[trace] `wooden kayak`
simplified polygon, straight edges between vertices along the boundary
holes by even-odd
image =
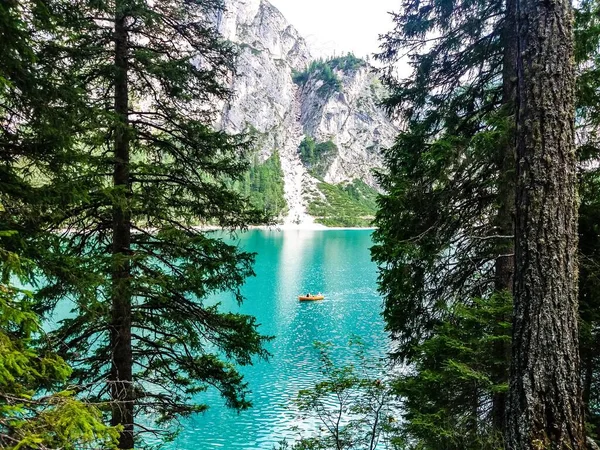
[[[324,299],[324,295],[313,295],[309,296],[300,296],[298,297],[299,301],[315,301],[322,300]]]

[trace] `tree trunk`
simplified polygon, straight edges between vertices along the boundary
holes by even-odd
[[[589,408],[591,395],[593,376],[594,368],[593,361],[593,357],[590,353],[592,352],[586,352],[581,355],[581,363],[583,367],[583,379],[582,396],[585,409],[587,414]]]
[[[516,224],[516,265],[514,291],[514,315],[512,359],[507,417],[507,447],[512,450],[569,449],[585,449],[579,366],[577,316],[577,213],[574,126],[573,15],[570,0],[519,0],[517,17],[519,27]]]
[[[496,223],[496,234],[504,236],[514,236],[516,172],[515,131],[513,127],[509,130],[500,150],[498,165],[500,174],[498,186],[498,194],[499,208]],[[502,37],[504,45],[503,66],[503,106],[506,112],[507,120],[514,121],[516,100],[517,74],[517,61],[518,45],[516,19],[517,0],[506,0],[504,26]],[[514,238],[508,238],[502,240],[499,246],[495,270],[495,292],[500,293],[507,292],[512,295],[513,291],[514,260]],[[498,341],[494,346],[494,358],[496,364],[492,372],[492,378],[495,384],[507,383],[509,375],[508,367],[510,358],[510,347],[506,342]],[[497,392],[492,395],[492,423],[495,429],[501,432],[505,429],[506,405],[506,392]],[[510,317],[499,317],[498,322],[506,322]]]
[[[112,308],[110,344],[113,354],[111,373],[111,394],[113,402],[111,425],[122,425],[123,429],[119,441],[119,449],[134,449],[133,426],[133,388],[132,368],[133,364],[131,334],[132,321],[131,314],[131,278],[130,267],[131,239],[129,199],[130,187],[128,119],[128,36],[122,2],[117,1],[115,23],[115,92],[114,169],[114,178],[115,198],[113,202],[113,257],[112,280]]]

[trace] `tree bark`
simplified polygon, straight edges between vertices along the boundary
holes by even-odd
[[[515,231],[515,196],[516,174],[515,128],[507,130],[507,135],[500,150],[498,166],[500,174],[498,185],[498,196],[499,208],[496,223],[496,234],[503,236],[513,236]],[[507,120],[514,120],[515,112],[517,85],[517,63],[518,45],[516,19],[517,0],[506,0],[504,27],[502,33],[502,37],[504,44],[503,67],[503,106],[506,112]],[[513,294],[514,256],[514,239],[505,239],[499,244],[498,252],[500,256],[496,259],[495,276],[495,292]],[[496,364],[492,372],[492,378],[495,384],[507,383],[509,375],[508,367],[510,358],[510,347],[506,342],[498,341],[494,347],[494,359]],[[492,422],[494,429],[502,432],[505,428],[506,406],[506,392],[495,392],[492,397]],[[510,317],[499,317],[498,322],[506,322]]]
[[[577,211],[574,130],[573,13],[570,0],[518,0],[517,12],[519,49],[518,70],[516,231],[516,263],[514,293],[513,343],[506,439],[507,447],[512,450],[569,449],[585,449],[579,366],[577,316]]]
[[[117,0],[115,22],[115,89],[114,172],[113,177],[115,196],[113,203],[113,250],[111,326],[110,343],[113,354],[111,373],[111,394],[113,402],[111,425],[123,425],[118,445],[120,449],[134,449],[133,420],[134,403],[132,369],[133,365],[131,327],[132,327],[131,295],[131,270],[130,266],[131,240],[129,197],[130,191],[128,117],[128,34],[123,2]]]

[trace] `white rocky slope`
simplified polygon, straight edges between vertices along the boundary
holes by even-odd
[[[302,112],[301,119],[305,133],[318,142],[333,141],[339,150],[330,161],[324,176],[324,181],[335,184],[359,178],[372,186],[376,186],[372,171],[377,167],[381,167],[381,149],[390,146],[399,130],[392,124],[379,104],[383,95],[383,89],[379,80],[369,65],[365,64],[359,67],[345,70],[333,70],[342,83],[342,89],[328,92],[322,89],[323,81],[319,79],[318,74],[312,74],[302,88]]]
[[[315,192],[318,181],[309,174],[299,157],[298,146],[307,134],[319,142],[331,140],[337,144],[338,151],[327,170],[324,180],[333,184],[358,178],[374,186],[371,169],[380,165],[379,149],[390,144],[397,131],[376,105],[378,89],[376,77],[365,67],[347,73],[336,72],[342,81],[341,92],[324,96],[319,89],[319,80],[310,79],[300,88],[293,82],[293,73],[305,70],[312,59],[306,42],[275,7],[265,0],[225,0],[227,12],[218,19],[219,31],[228,39],[238,44],[240,49],[236,75],[231,83],[235,98],[222,110],[221,126],[229,132],[251,132],[256,136],[260,159],[264,161],[275,152],[279,152],[285,184],[285,198],[288,205],[288,214],[284,223],[304,224],[311,223],[313,219],[306,213],[308,193]]]

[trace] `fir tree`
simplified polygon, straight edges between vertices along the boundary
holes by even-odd
[[[385,299],[386,324],[398,344],[396,355],[415,365],[414,371],[397,385],[405,397],[407,421],[403,427],[411,442],[424,448],[481,448],[482,441],[494,446],[503,426],[504,399],[507,387],[510,349],[506,326],[510,318],[509,309],[493,308],[499,315],[493,320],[489,315],[489,305],[510,293],[512,284],[512,205],[514,201],[514,153],[510,151],[513,140],[515,64],[515,33],[505,17],[513,12],[514,2],[407,2],[403,13],[396,15],[396,29],[384,37],[382,59],[391,63],[408,52],[415,72],[408,78],[400,81],[389,71],[385,81],[393,90],[387,106],[407,121],[407,128],[386,155],[387,172],[380,178],[389,195],[381,196],[373,258],[381,265],[380,283]],[[581,154],[596,155],[595,92],[597,25],[597,1],[583,2],[577,13],[578,108]],[[449,368],[457,362],[471,368],[473,375],[489,381],[477,387],[467,379],[456,376],[453,387],[465,397],[474,400],[468,405],[453,397],[440,395],[450,383]],[[450,332],[461,336],[463,350],[454,355],[431,343]],[[479,329],[463,330],[462,312],[497,323],[482,336]],[[595,330],[595,296],[588,293],[582,307],[583,330]],[[588,380],[596,379],[596,351],[590,334],[585,349],[584,365],[590,366]],[[588,227],[586,238],[580,241],[580,250],[589,256],[587,267],[594,267],[594,230]],[[593,222],[593,214],[594,196],[585,192],[580,221]],[[592,398],[587,407],[590,420],[595,416]],[[586,181],[592,176],[588,165]]]
[[[27,280],[27,265],[18,256],[0,247],[0,265],[2,277],[0,281],[0,447],[7,449],[34,448],[39,449],[62,448],[68,450],[87,448],[115,448],[119,428],[110,428],[103,423],[102,413],[98,406],[83,403],[75,398],[76,387],[66,385],[71,370],[64,360],[51,351],[41,338],[42,332],[38,316],[32,310],[33,302],[30,293],[11,285],[10,280],[16,277]],[[0,241],[15,233],[0,231]]]
[[[600,179],[597,170],[586,170],[580,175],[581,179],[579,190],[581,198],[581,203],[579,211],[579,226],[580,250],[579,301],[580,320],[579,325],[579,340],[583,389],[583,397],[586,413],[586,420],[589,425],[588,431],[593,438],[598,439],[600,435],[600,411],[598,407],[600,397],[600,354],[598,350],[599,329],[597,325],[600,321],[599,312],[600,273],[598,272],[600,253],[600,231],[598,227],[600,216]]]
[[[450,300],[482,297],[494,291],[496,260],[512,234],[500,231],[495,221],[502,199],[499,194],[499,166],[503,163],[511,110],[506,112],[502,80],[504,51],[502,43],[504,2],[453,2],[433,0],[429,2],[406,2],[402,14],[395,15],[396,29],[384,38],[384,51],[379,57],[393,66],[398,56],[405,51],[410,55],[413,75],[405,80],[397,81],[391,72],[384,79],[393,90],[387,106],[406,121],[407,128],[385,155],[387,172],[380,174],[380,181],[388,194],[381,197],[375,237],[377,244],[373,249],[374,259],[382,265],[380,283],[386,300],[384,313],[390,330],[399,342],[398,357],[410,356],[412,346],[428,335],[440,316],[439,312]],[[437,36],[431,36],[434,29],[443,31]]]
[[[478,310],[477,301],[512,292],[513,240],[513,219],[514,153],[511,138],[513,132],[515,52],[513,26],[508,10],[514,9],[514,2],[454,2],[433,0],[426,2],[405,2],[402,14],[395,15],[396,29],[384,37],[382,59],[393,67],[400,55],[409,54],[413,73],[408,79],[397,80],[393,72],[387,72],[385,80],[393,92],[386,105],[407,122],[406,131],[400,134],[395,145],[385,153],[386,171],[380,175],[380,181],[387,194],[380,197],[373,257],[380,265],[380,287],[385,299],[384,314],[388,328],[397,344],[394,355],[408,362],[423,363],[423,343],[437,335],[444,323],[453,323],[453,304]],[[503,428],[507,372],[508,344],[499,338],[489,349],[495,360],[486,375],[498,389],[482,389],[468,383],[470,407],[461,410],[466,424],[461,430],[464,439],[447,447],[456,448],[482,440],[481,430],[488,430],[493,437]],[[456,411],[440,397],[438,412],[446,411],[449,422]],[[499,335],[505,332],[501,324],[507,321],[505,309],[495,320]]]
[[[495,350],[499,343],[510,346],[512,325],[509,319],[498,323],[498,317],[509,317],[512,310],[512,297],[506,293],[494,295],[487,299],[476,299],[468,306],[457,304],[448,307],[448,319],[436,326],[431,337],[417,347],[412,366],[395,380],[394,391],[402,400],[402,414],[406,421],[399,426],[399,437],[406,448],[440,449],[451,450],[467,449],[496,450],[503,448],[502,430],[486,415],[492,408],[491,400],[495,394],[507,392],[507,381],[494,379],[496,365],[506,368],[506,359],[498,359]]]
[[[577,212],[575,134],[575,77],[572,3],[568,0],[558,1],[551,5],[542,2],[525,0],[520,5],[518,16],[519,56],[518,72],[519,94],[517,143],[517,176],[515,287],[513,345],[506,445],[510,449],[586,449],[579,367],[577,313],[578,309],[577,292]]]
[[[597,95],[598,89],[600,63],[598,50],[600,41],[600,25],[599,19],[600,3],[595,0],[581,2],[575,13],[575,51],[578,64],[577,77],[577,116],[580,170],[579,194],[581,201],[579,211],[579,309],[580,313],[579,330],[579,341],[583,387],[583,398],[589,435],[596,440],[600,435],[600,411],[597,406],[599,399],[600,361],[598,349],[598,316],[599,306],[598,263],[600,256],[600,247],[598,223],[600,216],[600,180],[597,168],[594,163],[599,154],[598,129],[598,109],[600,102]]]
[[[224,9],[221,0],[140,2],[125,0],[110,2],[84,1],[52,4],[56,16],[51,35],[39,40],[37,52],[54,60],[52,75],[72,85],[72,96],[56,105],[58,112],[64,106],[74,120],[64,121],[60,136],[69,136],[62,153],[53,153],[51,169],[36,177],[31,207],[36,228],[24,230],[30,256],[39,266],[39,288],[35,299],[47,311],[71,304],[72,311],[51,337],[73,369],[71,380],[87,387],[86,394],[111,405],[110,424],[122,427],[118,448],[132,449],[143,431],[158,432],[151,422],[165,422],[206,409],[194,396],[212,386],[220,390],[228,405],[240,409],[248,407],[247,388],[235,364],[250,364],[253,356],[267,356],[263,346],[266,338],[258,333],[254,317],[224,312],[206,297],[219,291],[231,291],[241,302],[240,287],[252,271],[253,256],[229,244],[215,234],[197,229],[196,225],[217,225],[234,230],[267,219],[247,206],[247,200],[227,188],[247,170],[246,154],[249,144],[243,137],[231,136],[211,128],[219,103],[228,97],[227,80],[234,67],[234,51],[218,35],[215,24]],[[22,217],[16,202],[9,213]],[[18,170],[20,176],[31,181],[31,175]],[[160,426],[171,437],[172,427]]]
[[[0,6],[0,33],[3,43],[0,53],[0,380],[0,446],[7,449],[28,448],[115,448],[120,429],[104,425],[103,414],[106,404],[90,403],[88,398],[78,399],[79,386],[68,383],[72,369],[53,350],[41,326],[41,319],[36,312],[33,294],[14,285],[32,283],[36,268],[33,262],[22,258],[23,240],[16,228],[28,234],[36,232],[32,204],[35,193],[34,183],[49,170],[54,161],[60,160],[71,141],[64,127],[74,115],[64,106],[74,93],[67,77],[57,78],[51,75],[56,72],[54,55],[41,53],[39,44],[54,33],[57,20],[54,2],[25,1],[21,2],[3,2]]]

